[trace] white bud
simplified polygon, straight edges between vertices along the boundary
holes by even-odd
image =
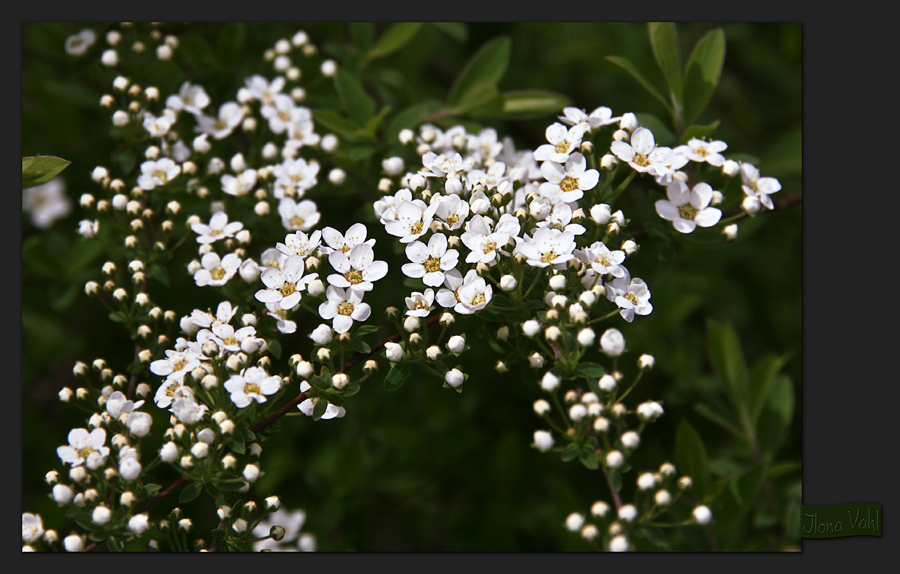
[[[540,330],[540,323],[535,320],[526,320],[522,325],[523,332],[526,336],[530,337],[534,337]]]
[[[343,389],[349,382],[348,376],[344,373],[336,373],[332,378],[332,386],[339,390]]]
[[[460,386],[464,381],[464,374],[460,371],[455,368],[448,371],[445,375],[445,382],[452,387],[456,388]]]
[[[611,213],[610,206],[606,204],[597,204],[590,208],[591,219],[598,225],[604,225],[611,219]]]
[[[692,513],[695,520],[698,524],[705,525],[709,523],[712,518],[712,514],[710,510],[707,506],[703,505],[699,505],[693,509]]]
[[[404,320],[403,327],[407,332],[411,332],[415,331],[420,328],[420,321],[419,317],[408,316]]]
[[[638,248],[637,244],[632,240],[628,239],[622,243],[621,248],[626,254],[630,256],[636,252]]]
[[[538,430],[534,432],[534,446],[541,452],[545,452],[551,449],[554,443],[553,435],[549,431],[543,430]]]
[[[610,154],[605,154],[601,159],[601,169],[612,170],[618,163],[618,159],[614,155]]]
[[[608,328],[601,337],[600,344],[603,352],[612,357],[619,356],[624,352],[625,346],[625,339],[621,332],[617,329],[613,328]]]
[[[392,176],[399,175],[405,168],[405,164],[402,158],[396,156],[387,158],[382,161],[382,168],[387,174]]]
[[[746,212],[751,215],[755,214],[760,211],[761,207],[761,203],[757,197],[747,196],[742,202],[741,206],[744,210]]]
[[[584,524],[584,518],[581,514],[577,513],[571,513],[566,519],[566,528],[571,531],[575,532],[580,530]]]
[[[632,431],[628,431],[623,433],[621,437],[621,441],[624,447],[629,449],[633,449],[638,447],[640,443],[640,436],[636,432]]]
[[[603,517],[609,512],[610,508],[606,502],[602,501],[596,501],[591,507],[591,514],[598,517]]]
[[[253,464],[249,464],[244,467],[243,476],[248,482],[252,482],[256,481],[259,476],[260,472],[259,468]]]
[[[624,462],[624,457],[620,451],[614,450],[608,453],[606,457],[606,464],[611,468],[616,469],[622,466]]]
[[[652,369],[655,363],[655,359],[652,355],[646,354],[642,354],[638,360],[638,365],[641,370],[647,370]]]
[[[740,164],[732,160],[726,160],[722,166],[722,170],[723,174],[732,177],[738,174],[740,170]]]
[[[337,66],[336,61],[329,59],[322,62],[320,69],[321,73],[327,77],[332,77],[336,74]]]
[[[94,510],[92,514],[92,521],[97,524],[102,525],[106,523],[110,520],[111,516],[111,512],[109,508],[104,505],[98,505]]]
[[[547,371],[543,377],[542,376],[541,385],[542,389],[546,391],[552,391],[558,387],[561,380],[550,371]]]
[[[54,500],[59,504],[68,504],[72,501],[73,495],[73,491],[69,486],[61,484],[55,484],[52,490]]]
[[[517,282],[514,276],[508,274],[502,276],[500,280],[500,286],[502,290],[507,291],[511,291],[516,288]]]
[[[587,407],[584,405],[579,403],[571,406],[569,410],[569,416],[572,421],[577,421],[583,419],[587,414]]]
[[[315,328],[309,336],[314,342],[320,345],[324,345],[330,342],[333,337],[333,331],[331,327],[326,324],[322,324]]]
[[[672,498],[669,492],[665,490],[658,490],[654,496],[655,503],[659,506],[666,506],[670,504],[672,500]]]
[[[545,330],[545,336],[548,341],[554,341],[558,339],[561,334],[561,330],[554,325],[552,325]]]
[[[546,400],[540,399],[535,402],[533,406],[535,413],[539,416],[543,416],[548,413],[551,409],[550,404]]]
[[[637,480],[637,484],[640,490],[648,490],[652,488],[656,485],[656,480],[653,473],[645,472],[640,475]]]
[[[401,360],[403,356],[404,352],[402,346],[396,343],[391,342],[387,342],[385,345],[385,351],[387,359],[392,362],[396,362]]]
[[[415,133],[410,129],[407,128],[400,131],[399,136],[399,141],[404,145],[408,144],[415,139]]]
[[[457,354],[462,353],[465,347],[465,339],[458,335],[453,335],[448,341],[446,346],[449,351]]]
[[[723,235],[727,241],[733,241],[737,238],[738,228],[737,224],[728,224],[722,231]]]
[[[559,291],[565,288],[566,284],[566,277],[563,275],[555,275],[550,278],[549,283],[550,287],[555,291]]]
[[[64,547],[67,552],[82,552],[84,548],[84,542],[81,536],[75,534],[71,534],[64,539],[63,542]]]
[[[637,516],[637,509],[631,504],[626,504],[621,507],[618,512],[618,515],[620,519],[626,522],[632,522]]]
[[[595,339],[595,332],[590,328],[584,328],[579,332],[577,336],[577,340],[579,344],[586,347],[592,345]]]

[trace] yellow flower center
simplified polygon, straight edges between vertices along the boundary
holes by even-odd
[[[682,219],[689,220],[694,220],[699,211],[699,210],[689,203],[679,208],[679,214]]]
[[[304,219],[300,217],[295,215],[289,219],[289,223],[292,227],[297,228],[302,228],[305,223]]]
[[[86,458],[94,451],[90,446],[82,448],[76,451],[79,457],[87,459]]]
[[[348,301],[344,301],[337,305],[337,310],[338,314],[346,316],[350,316],[354,310],[354,306],[352,302]]]
[[[568,192],[573,191],[579,189],[577,180],[571,177],[565,177],[560,183],[560,187],[564,192]]]
[[[421,234],[423,229],[423,224],[420,220],[410,227],[411,234],[416,235]]]
[[[296,290],[295,284],[286,282],[280,287],[280,292],[284,298],[294,293]]]
[[[224,278],[227,272],[222,267],[218,267],[210,271],[210,274],[213,279],[218,281]]]
[[[498,246],[496,242],[492,240],[488,240],[485,244],[483,249],[483,253],[486,254],[490,253],[495,250],[496,250]]]
[[[363,281],[363,276],[360,270],[352,269],[345,274],[345,278],[352,284],[357,284]]]
[[[649,165],[650,163],[649,157],[642,154],[636,152],[632,162],[640,166],[645,167]]]
[[[435,272],[440,271],[441,265],[440,267],[440,262],[436,257],[431,257],[426,260],[423,264],[424,269],[425,267],[426,272],[431,273]]]
[[[471,306],[476,306],[486,301],[485,295],[480,293],[474,297],[471,302]]]
[[[446,222],[451,225],[455,224],[459,221],[459,217],[456,215],[451,215],[447,217]]]
[[[555,150],[557,153],[561,153],[563,154],[568,152],[568,146],[569,148],[568,142],[564,141],[563,141],[555,145]]]
[[[252,383],[248,383],[245,387],[244,393],[249,395],[250,394],[254,394],[258,395],[261,393],[260,388],[258,385]]]
[[[546,263],[551,263],[556,257],[556,255],[554,251],[549,251],[551,252],[544,253],[541,257],[541,262]]]

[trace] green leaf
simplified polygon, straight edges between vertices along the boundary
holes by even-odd
[[[269,353],[270,353],[274,356],[276,360],[280,358],[282,354],[282,348],[280,342],[276,339],[268,339],[266,341]]]
[[[232,451],[238,454],[245,454],[245,443],[243,437],[239,436],[231,436],[225,438],[224,441],[225,445],[229,447]]]
[[[563,461],[568,462],[578,457],[581,453],[579,446],[575,443],[570,443],[562,450],[561,455]]]
[[[481,115],[486,115],[497,114],[502,110],[503,102],[503,98],[498,89],[495,83],[488,81],[474,83],[463,95],[454,109],[460,114]]]
[[[233,478],[229,478],[222,480],[217,481],[216,485],[220,490],[225,491],[235,491],[239,490],[244,487],[245,481],[240,478],[235,477]]]
[[[596,363],[584,362],[578,365],[576,372],[579,375],[589,379],[598,379],[607,373],[606,368]]]
[[[671,93],[676,102],[682,102],[682,79],[681,72],[682,68],[678,33],[675,24],[671,22],[649,22],[648,27],[650,40],[654,56],[666,79]]]
[[[108,548],[113,552],[124,552],[125,549],[122,541],[115,537],[108,537],[106,541]]]
[[[600,463],[594,447],[589,444],[585,444],[582,448],[579,460],[585,467],[591,470],[595,470],[599,468]]]
[[[468,35],[468,31],[466,25],[461,22],[431,22],[430,24],[449,37],[459,42],[466,42]]]
[[[189,502],[197,498],[202,490],[202,483],[198,482],[193,482],[183,489],[179,495],[179,503],[181,504]]]
[[[344,388],[342,392],[342,395],[344,398],[352,396],[358,393],[362,389],[360,384],[351,383]]]
[[[376,326],[372,325],[362,325],[357,327],[353,334],[355,338],[356,337],[361,337],[368,334],[376,332],[380,329]]]
[[[350,22],[349,26],[354,45],[361,52],[367,51],[371,46],[374,38],[375,30],[375,24],[371,22]]]
[[[316,421],[320,420],[323,415],[324,415],[326,410],[329,403],[324,397],[320,397],[316,402],[313,411],[313,419]]]
[[[694,406],[695,411],[709,420],[721,426],[733,434],[736,438],[743,439],[744,435],[743,431],[737,426],[732,423],[728,418],[716,412],[709,406],[701,403]]]
[[[561,94],[548,90],[517,90],[502,92],[503,101],[502,112],[503,118],[514,119],[530,119],[557,113],[567,106],[571,105],[571,99]]]
[[[658,550],[665,551],[669,551],[671,549],[667,540],[661,529],[657,527],[647,526],[643,526],[638,529],[638,534],[653,544]]]
[[[701,126],[702,125],[692,125],[686,130],[682,139],[683,144],[694,138],[701,139],[710,137],[718,127],[720,123],[719,119],[709,124]]]
[[[338,67],[335,77],[335,84],[342,107],[349,118],[358,124],[363,125],[375,115],[375,102],[365,91],[359,80],[344,67]]]
[[[750,377],[737,334],[732,325],[728,324],[722,324],[710,319],[707,324],[707,344],[709,357],[716,372],[723,380],[726,392],[733,406],[740,416],[742,421],[742,426],[747,430],[745,425],[749,422],[748,399],[748,389]]]
[[[663,121],[651,114],[639,113],[635,115],[641,126],[647,128],[653,133],[656,145],[672,147],[678,144],[677,138]]]
[[[384,382],[384,386],[387,391],[392,391],[400,388],[408,377],[410,373],[410,366],[406,363],[399,362],[393,364],[391,369],[387,375]]]
[[[71,162],[61,158],[53,156],[34,156],[22,158],[22,185],[23,189],[41,185],[51,180],[64,170]]]
[[[351,340],[351,349],[355,351],[360,353],[367,354],[371,352],[370,346],[364,341],[361,339],[355,338]]]
[[[152,496],[158,492],[161,488],[161,485],[152,483],[143,485],[143,487],[141,491],[143,495],[148,496]]]
[[[696,45],[685,67],[684,79],[684,119],[686,125],[695,121],[706,107],[720,79],[725,53],[725,37],[724,32],[720,27],[707,33]]]
[[[335,112],[330,110],[322,109],[313,110],[314,121],[321,124],[329,130],[334,132],[339,135],[351,140],[355,140],[360,138],[360,129],[359,125]]]
[[[227,531],[223,529],[213,529],[212,532],[213,537],[218,540],[220,541],[224,541],[227,536]]]
[[[505,75],[509,62],[511,51],[511,39],[506,36],[501,36],[490,41],[483,45],[475,55],[469,60],[451,88],[447,103],[449,107],[455,108],[459,106],[463,98],[475,84],[488,83],[496,85]]]
[[[752,425],[756,425],[772,386],[777,376],[791,355],[778,356],[774,355],[768,355],[756,363],[751,370],[748,403],[749,401],[749,420]]]
[[[422,22],[401,22],[393,25],[382,34],[375,45],[366,55],[367,60],[383,57],[395,52],[403,47],[410,42],[422,26]]]
[[[757,466],[741,476],[732,478],[728,487],[723,491],[720,501],[715,510],[714,521],[717,536],[722,541],[721,545],[726,548],[732,546],[735,540],[738,540],[742,532],[746,515],[756,501],[762,487],[765,477],[764,467]]]
[[[227,59],[238,59],[242,53],[246,39],[247,24],[244,22],[230,22],[223,26],[217,38],[217,44],[218,52]]]
[[[370,139],[374,139],[375,133],[385,117],[390,112],[391,108],[390,106],[383,106],[377,115],[376,115],[367,122],[363,129],[363,134]],[[378,149],[373,148],[373,153]]]
[[[709,483],[709,464],[706,451],[699,434],[686,419],[681,419],[676,434],[676,456],[680,470],[684,474],[691,477],[694,491],[697,498],[702,498],[707,491]]]
[[[670,104],[660,93],[637,69],[629,60],[623,57],[615,56],[607,56],[606,59],[620,67],[630,74],[653,96],[660,101],[670,114],[672,113],[672,108]]]
[[[779,375],[773,384],[767,400],[756,426],[757,441],[762,451],[771,456],[777,453],[786,438],[789,426],[793,418],[795,403],[794,390],[789,376]]]

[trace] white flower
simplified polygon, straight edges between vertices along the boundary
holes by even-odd
[[[365,244],[374,247],[375,239],[366,240],[367,234],[367,229],[365,225],[361,223],[356,223],[349,228],[343,235],[335,229],[330,227],[325,227],[321,232],[321,236],[327,245],[321,245],[320,250],[324,255],[329,255],[335,251],[346,253],[358,245]]]
[[[22,518],[22,540],[27,543],[37,542],[44,533],[44,529],[40,515],[28,513],[23,513]]]
[[[329,403],[324,413],[321,418],[323,420],[328,420],[334,418],[339,418],[345,416],[346,410],[342,407],[338,407]],[[316,404],[321,399],[318,397],[311,399],[306,399],[297,406],[299,410],[308,416],[313,416],[313,412]],[[312,388],[308,382],[302,381],[300,387],[301,393],[305,392]]]
[[[267,288],[260,290],[255,294],[256,299],[264,303],[276,303],[280,309],[287,310],[299,304],[302,297],[302,291],[309,282],[317,278],[317,274],[303,275],[305,265],[302,257],[292,256],[287,258],[280,269],[273,267],[266,268],[261,275],[261,279]]]
[[[307,231],[319,223],[321,215],[317,210],[317,206],[313,201],[307,200],[303,200],[298,203],[289,197],[281,198],[278,208],[278,212],[281,217],[283,226],[287,229],[293,231]]]
[[[547,266],[564,264],[574,257],[573,252],[576,245],[573,234],[544,226],[535,230],[533,237],[526,236],[516,244],[515,253],[520,253],[525,256],[529,265],[542,268]]]
[[[690,192],[686,183],[678,179],[674,179],[667,187],[667,194],[668,200],[658,200],[655,204],[656,211],[662,218],[672,222],[675,229],[682,233],[691,233],[697,226],[704,227],[710,227],[718,223],[721,216],[721,210],[709,206],[713,193],[712,187],[705,183],[699,183]]]
[[[57,177],[44,184],[23,190],[22,209],[30,213],[32,224],[39,229],[47,229],[58,219],[65,218],[71,211],[72,203],[65,193],[66,186],[62,178]]]
[[[147,190],[151,190],[166,184],[176,177],[181,173],[181,167],[172,160],[168,158],[163,158],[157,161],[146,161],[141,164],[141,174],[137,179],[137,185],[142,189]]]
[[[560,123],[554,123],[546,128],[545,133],[546,138],[549,143],[539,146],[534,152],[534,160],[541,162],[548,161],[558,163],[565,163],[571,153],[581,145],[583,134],[584,136],[585,127],[581,125],[576,125],[569,128]]]
[[[637,412],[640,417],[645,420],[652,420],[662,415],[664,411],[660,404],[652,401],[647,401],[637,406]]]
[[[250,192],[256,184],[258,176],[257,170],[253,169],[246,169],[236,176],[228,174],[222,175],[220,179],[221,187],[224,193],[234,196],[243,196]]]
[[[140,535],[146,532],[150,527],[148,514],[138,514],[133,516],[129,519],[128,526],[129,530],[136,535]]]
[[[275,178],[273,193],[276,198],[293,197],[302,198],[306,191],[317,184],[317,177],[320,167],[318,163],[314,162],[308,163],[304,158],[285,158],[282,163],[273,166],[273,174]],[[298,108],[297,113],[301,113]]]
[[[482,263],[493,264],[499,256],[496,254],[503,253],[501,249],[508,243],[511,237],[517,237],[520,230],[520,224],[516,217],[507,213],[500,217],[495,228],[492,230],[492,222],[488,217],[476,216],[469,222],[468,229],[460,238],[470,251],[466,258],[466,263]]]
[[[225,390],[229,392],[232,402],[239,408],[244,408],[250,405],[254,400],[260,403],[266,402],[266,395],[271,395],[280,390],[282,382],[280,376],[269,376],[262,367],[249,367],[240,374],[234,374],[224,385]]]
[[[581,199],[586,191],[595,187],[599,180],[599,172],[594,169],[587,169],[587,163],[583,154],[575,151],[565,162],[565,166],[547,160],[541,164],[541,171],[547,182],[541,184],[539,188],[541,195],[555,203],[560,202],[570,203]]]
[[[706,162],[714,166],[721,167],[725,163],[725,159],[719,152],[724,151],[728,147],[726,143],[721,141],[715,141],[707,142],[693,137],[685,146],[681,146],[672,151],[678,151],[681,147],[683,153],[691,160],[697,162]]]
[[[340,274],[332,274],[327,277],[328,282],[333,286],[343,288],[350,288],[361,291],[370,291],[373,287],[372,282],[381,279],[387,274],[388,266],[385,261],[374,261],[374,251],[371,245],[367,243],[362,243],[355,246],[347,252],[335,250],[328,256],[330,265]]]
[[[345,333],[351,328],[353,321],[365,321],[371,313],[371,307],[367,304],[362,302],[362,292],[352,288],[347,290],[337,287],[329,286],[326,291],[327,300],[320,305],[318,310],[321,317],[326,320],[333,319],[333,329],[340,334]]]
[[[142,125],[152,137],[162,137],[166,135],[175,122],[175,118],[172,116],[164,114],[158,117],[145,111]]]
[[[144,401],[142,400],[135,403],[127,399],[125,395],[119,391],[114,391],[108,398],[105,405],[107,410],[113,418],[117,418],[121,415],[127,413],[131,413],[135,408],[139,408],[143,405]]]
[[[463,384],[464,380],[464,374],[460,371],[455,368],[448,371],[445,375],[445,382],[452,387],[456,388]]]
[[[296,256],[305,258],[313,253],[320,245],[322,235],[321,231],[317,230],[308,236],[307,234],[301,231],[286,235],[284,244],[280,242],[276,243],[276,249],[286,256]]]
[[[586,233],[586,228],[578,223],[570,223],[573,215],[572,208],[566,203],[553,203],[550,213],[546,214],[545,218],[537,223],[537,227],[550,227],[562,231],[568,231],[575,235],[580,235]],[[538,202],[534,201],[532,205]]]
[[[195,115],[201,113],[201,110],[207,107],[211,101],[208,95],[201,85],[193,85],[189,82],[184,82],[181,86],[178,94],[169,96],[166,100],[166,107],[176,112],[183,110]]]
[[[181,387],[172,404],[170,410],[181,423],[186,424],[193,424],[202,419],[208,409],[206,405],[197,404],[194,399],[192,391],[187,387]]]
[[[87,27],[76,34],[68,37],[65,43],[65,49],[67,54],[74,56],[81,56],[96,42],[96,33]]]
[[[624,277],[626,272],[625,268],[621,266],[626,257],[625,252],[621,250],[611,251],[603,242],[597,241],[590,246],[582,250],[575,250],[574,255],[600,275],[609,274],[615,277]]]
[[[95,236],[99,230],[99,221],[97,220],[92,221],[88,220],[83,220],[79,222],[78,233],[83,237],[87,238],[91,238]]]
[[[781,184],[777,179],[769,177],[760,178],[758,169],[750,164],[742,163],[741,167],[742,189],[747,196],[755,198],[768,209],[774,209],[774,205],[768,195],[774,193],[781,189]]]
[[[198,286],[221,286],[228,282],[237,272],[241,265],[241,259],[234,253],[226,254],[221,260],[217,253],[210,251],[201,257],[201,262],[202,268],[197,270],[193,277]]]
[[[563,109],[564,116],[558,117],[562,122],[569,125],[579,125],[588,131],[620,121],[622,117],[612,117],[612,112],[610,108],[601,106],[592,111],[589,115],[579,108],[571,107],[567,107]]]
[[[196,223],[192,224],[191,229],[198,234],[197,242],[203,244],[209,244],[222,239],[234,237],[237,232],[243,229],[243,223],[237,221],[229,223],[227,214],[222,210],[212,215],[208,225],[203,223]]]
[[[217,118],[200,114],[196,116],[198,125],[195,127],[195,131],[211,135],[215,139],[220,140],[230,135],[235,128],[240,124],[244,116],[244,110],[237,102],[226,102],[220,107]]]
[[[623,141],[616,141],[612,143],[610,149],[619,159],[628,163],[637,171],[655,176],[662,176],[673,173],[669,166],[673,160],[673,151],[667,147],[658,147],[651,131],[642,127],[636,129],[632,135],[630,144]]]
[[[423,293],[417,292],[413,292],[410,297],[406,297],[405,301],[408,308],[406,315],[412,317],[425,317],[429,314],[435,298],[433,289],[426,289]]]
[[[437,287],[443,284],[445,272],[455,268],[458,262],[458,251],[454,249],[448,249],[448,240],[444,234],[433,234],[429,240],[427,246],[420,241],[410,242],[405,249],[406,255],[413,262],[402,265],[402,272],[409,277],[422,279],[425,284],[431,287]]]
[[[389,234],[400,237],[400,243],[408,243],[416,240],[428,230],[438,207],[437,203],[427,206],[420,200],[403,201],[396,206],[396,219],[385,224],[385,229]]]
[[[653,308],[649,301],[651,295],[645,282],[639,278],[631,279],[627,273],[624,277],[618,278],[605,284],[608,299],[616,303],[620,308],[620,314],[627,322],[632,322],[635,314],[642,315],[647,315],[651,313]]]
[[[483,309],[492,300],[492,289],[491,285],[487,284],[484,278],[479,276],[475,269],[471,269],[467,273],[462,283],[456,291],[454,296],[460,300],[458,304],[454,306],[454,310],[458,313],[463,314],[472,314],[479,310]]]
[[[88,465],[93,469],[102,464],[111,449],[105,446],[106,432],[103,428],[95,428],[90,433],[84,428],[71,429],[68,435],[69,445],[57,447],[57,453],[62,462],[66,463],[73,467],[83,464],[92,454],[100,456],[95,466]]]
[[[469,215],[470,209],[469,203],[458,195],[454,194],[450,194],[445,196],[435,195],[432,203],[437,203],[437,208],[434,214],[434,219],[439,222],[444,229],[452,231],[461,228],[465,223]]]
[[[534,446],[541,452],[545,452],[552,448],[554,441],[552,434],[548,431],[542,430],[538,430],[534,432]]]

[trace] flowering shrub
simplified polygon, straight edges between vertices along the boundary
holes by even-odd
[[[84,291],[55,294],[102,313],[125,338],[77,360],[71,375],[60,375],[53,392],[86,415],[60,436],[42,436],[58,455],[46,477],[56,513],[51,531],[48,511],[23,513],[23,543],[28,550],[267,550],[364,549],[328,536],[366,472],[379,471],[369,450],[385,450],[418,430],[366,422],[378,408],[384,421],[414,416],[426,432],[464,433],[473,407],[463,397],[509,372],[518,411],[499,417],[529,418],[527,435],[499,433],[592,476],[567,495],[569,507],[534,528],[557,531],[561,548],[607,550],[740,549],[797,543],[786,517],[800,495],[776,481],[799,470],[796,460],[777,458],[792,421],[794,386],[782,371],[789,356],[769,354],[747,367],[736,329],[724,321],[706,322],[710,368],[721,383],[714,391],[673,393],[680,421],[655,439],[657,422],[670,414],[667,399],[647,393],[658,359],[640,346],[639,324],[663,310],[673,331],[702,303],[696,297],[674,314],[664,272],[673,260],[704,256],[687,246],[735,246],[739,228],[797,203],[799,194],[714,135],[719,123],[697,124],[718,83],[725,56],[725,34],[715,27],[696,41],[683,63],[675,25],[650,24],[650,45],[666,86],[664,98],[625,57],[608,58],[639,81],[670,115],[669,124],[654,116],[591,102],[583,109],[555,90],[499,91],[512,54],[509,37],[491,38],[469,57],[443,99],[404,100],[395,90],[402,77],[387,64],[412,50],[424,33],[466,34],[463,25],[406,23],[380,27],[357,23],[344,41],[329,27],[270,38],[263,56],[234,84],[214,76],[217,49],[237,61],[248,25],[222,26],[216,50],[203,38],[211,29],[181,25],[120,24],[74,30],[59,47],[105,82],[100,100],[110,159],[88,169],[92,188],[80,190],[78,222],[63,233],[74,243],[67,279]],[[47,229],[72,206],[57,182],[74,168],[59,161],[48,185],[26,189],[23,204],[35,228]],[[380,497],[396,488],[415,507],[415,496],[428,497],[429,479],[408,477],[401,461],[365,495]],[[706,441],[689,419],[731,432],[739,453],[710,461]],[[487,121],[538,117],[544,131],[539,142],[523,145]],[[781,538],[748,542],[738,539],[751,516]],[[46,248],[37,233],[25,241],[24,258],[40,262]],[[475,466],[514,463],[493,458],[490,444],[477,444]],[[289,511],[275,487],[289,484],[303,493]],[[440,397],[418,402],[415,393],[438,386],[448,390]],[[419,457],[442,457],[442,450],[418,441]],[[668,384],[694,386],[669,365]],[[23,183],[36,172],[36,159],[23,160]],[[327,437],[343,424],[349,446]],[[479,417],[513,408],[498,401]],[[303,533],[307,512],[320,528]],[[753,505],[759,495],[768,499],[763,511]],[[717,286],[706,295],[728,299]],[[435,399],[451,405],[430,412]],[[514,472],[532,473],[518,461]]]

